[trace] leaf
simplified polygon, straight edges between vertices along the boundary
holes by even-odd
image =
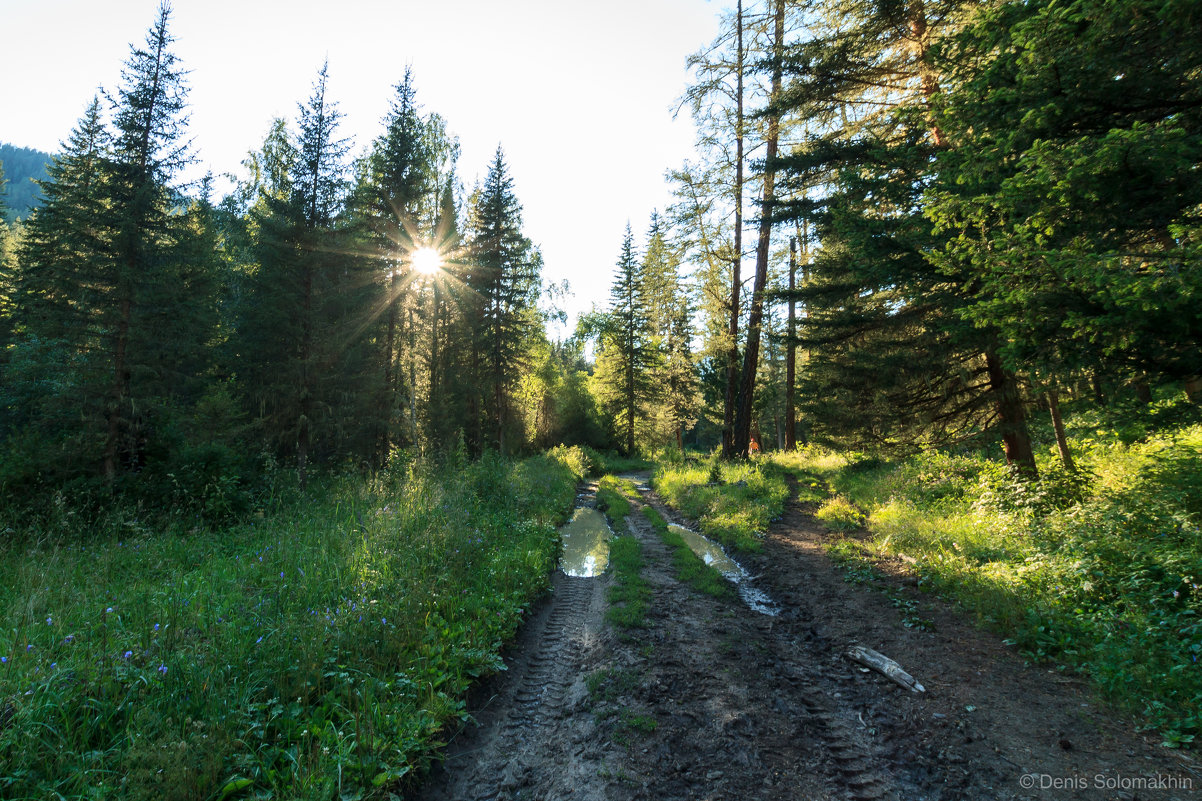
[[[244,778],[230,780],[224,785],[219,796],[219,801],[232,797],[253,786],[253,780]]]

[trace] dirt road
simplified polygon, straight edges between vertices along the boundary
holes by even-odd
[[[782,610],[774,617],[753,611],[737,599],[710,599],[677,581],[668,551],[637,510],[627,521],[644,548],[644,577],[653,589],[648,628],[621,635],[603,619],[610,574],[595,578],[556,577],[552,596],[528,622],[507,661],[509,669],[478,692],[473,712],[479,724],[460,733],[418,797],[426,801],[515,799],[1131,799],[1202,799],[1202,768],[1190,755],[1167,751],[1101,706],[1078,680],[1024,662],[995,636],[974,629],[957,610],[918,592],[904,574],[868,585],[849,584],[824,553],[825,531],[793,503],[768,534],[763,552],[740,560]],[[927,688],[924,694],[910,693],[874,672],[864,672],[843,655],[853,642],[871,647],[900,661]],[[687,526],[648,491],[641,500]]]

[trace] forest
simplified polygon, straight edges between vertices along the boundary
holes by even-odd
[[[373,142],[349,142],[323,64],[292,117],[275,120],[239,167],[233,190],[218,198],[213,176],[189,184],[188,68],[176,57],[168,4],[130,49],[119,84],[91,100],[39,179],[41,205],[0,192],[0,761],[0,796],[18,798],[337,797],[403,796],[436,763],[450,726],[467,719],[467,688],[504,667],[499,654],[546,589],[578,481],[636,466],[653,473],[655,490],[733,552],[757,550],[794,481],[830,530],[859,532],[830,550],[849,569],[903,553],[929,588],[956,601],[1027,654],[1081,674],[1175,749],[1202,733],[1202,408],[1202,7],[1187,0],[912,0],[739,0],[714,41],[699,44],[679,106],[698,126],[694,156],[665,170],[674,203],[619,233],[611,293],[558,338],[567,286],[543,281],[543,256],[524,230],[521,196],[500,146],[479,183],[466,187],[453,122],[422,106],[415,73],[404,69]]]
[[[18,147],[0,142],[0,175],[7,176],[2,189],[5,206],[5,223],[13,223],[18,217],[24,218],[38,205],[40,194],[36,181],[47,179],[46,168],[52,159],[51,155],[34,149]]]

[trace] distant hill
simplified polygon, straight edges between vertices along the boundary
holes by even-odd
[[[51,154],[42,151],[0,143],[0,163],[3,167],[3,176],[6,181],[3,191],[3,203],[7,207],[6,222],[18,217],[23,218],[41,202],[40,188],[33,181],[47,178],[46,167],[52,158]]]

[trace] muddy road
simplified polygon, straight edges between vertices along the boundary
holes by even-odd
[[[780,608],[775,616],[754,610],[737,596],[715,600],[677,581],[669,552],[636,507],[626,522],[643,547],[643,576],[653,588],[646,628],[623,633],[603,618],[612,571],[590,579],[556,574],[552,596],[532,615],[506,659],[508,669],[476,691],[471,709],[477,723],[454,736],[445,760],[415,796],[424,801],[582,799],[1183,799],[1202,798],[1202,767],[1192,755],[1168,751],[1098,701],[1080,681],[1023,661],[996,636],[974,629],[961,612],[918,591],[903,569],[869,585],[851,584],[825,554],[826,532],[792,502],[770,531],[762,553],[737,558],[754,583]],[[845,658],[850,644],[865,645],[896,659],[927,688],[921,695],[910,692]],[[689,525],[645,489],[640,499],[677,523]]]

